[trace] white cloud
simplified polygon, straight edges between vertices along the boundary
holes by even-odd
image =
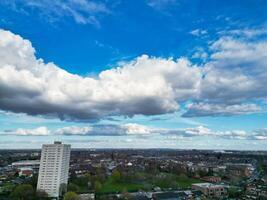
[[[206,35],[208,33],[207,30],[197,29],[195,29],[190,32],[191,35],[199,37],[199,36]]]
[[[235,104],[229,105],[225,104],[207,103],[194,103],[192,104],[187,105],[187,109],[186,113],[183,114],[184,117],[192,117],[211,116],[222,116],[241,115],[255,113],[263,111],[260,107],[255,104]]]
[[[73,19],[76,23],[81,24],[92,24],[96,26],[100,26],[99,19],[98,21],[98,16],[102,14],[106,14],[111,13],[104,3],[99,2],[95,1],[81,0],[51,0],[53,1],[45,0],[37,0],[39,1],[31,0],[11,0],[0,2],[3,5],[8,5],[12,9],[19,12],[26,14],[32,10],[37,10],[42,20],[47,20],[50,22],[55,22],[60,20],[64,17],[69,17]]]
[[[224,36],[227,35],[234,36],[238,36],[250,38],[259,36],[266,35],[267,33],[266,27],[262,28],[250,28],[238,29],[223,31],[221,31],[218,33]]]
[[[21,128],[14,130],[16,131],[11,131],[11,135],[12,134],[23,136],[46,136],[50,134],[50,132],[47,127],[37,127],[39,128],[31,129],[25,129]]]
[[[185,132],[187,135],[196,136],[211,135],[211,130],[207,128],[202,126],[197,126],[199,127],[191,128],[187,128],[186,127]]]
[[[218,132],[217,134],[220,138],[221,137],[229,139],[237,139],[258,140],[267,140],[267,129],[258,129],[260,130],[255,130],[249,133],[243,130],[235,130],[222,132]]]
[[[238,40],[227,37],[223,37],[211,44],[211,49],[213,52],[211,56],[212,60],[205,65],[205,77],[201,85],[201,100],[210,100],[226,104],[234,102],[240,103],[247,100],[265,98],[266,96],[267,90],[265,86],[267,82],[267,43],[263,41],[259,41],[255,42]]]
[[[224,36],[211,43],[210,48],[211,53],[209,61],[203,65],[203,78],[201,82],[199,96],[195,98],[197,100],[187,108],[190,109],[183,115],[189,117],[200,116],[222,116],[248,114],[262,111],[261,105],[252,102],[264,102],[267,92],[267,87],[265,87],[267,83],[267,41],[259,39],[257,40],[252,40],[248,38],[235,38],[227,36]]]
[[[255,138],[253,139],[260,140],[267,140],[267,135],[256,135],[251,137]]]
[[[192,58],[196,58],[201,59],[204,61],[208,58],[208,54],[206,52],[202,51],[199,51],[195,52],[192,56]]]
[[[65,127],[56,130],[54,134],[67,135],[95,135],[115,136],[130,135],[142,135],[151,134],[153,129],[149,128],[149,127],[138,124],[130,123],[126,124],[118,125],[97,125],[82,127],[75,126]]]
[[[220,137],[221,137],[229,139],[249,139],[249,137],[246,131],[240,130],[233,130],[231,131],[219,132],[216,134]]]
[[[267,128],[263,129],[261,129],[253,131],[252,136],[250,136],[254,139],[259,140],[267,140]]]
[[[72,126],[68,127],[64,127],[56,130],[55,133],[61,135],[86,135],[90,134],[91,130],[92,132],[92,127],[81,127],[75,126]]]
[[[266,54],[267,45],[267,41],[254,41],[243,39],[235,39],[232,37],[228,37],[224,36],[219,39],[212,44],[210,48],[214,51],[211,56],[214,60],[213,64],[217,67],[224,67],[239,68],[243,70],[249,67],[252,71],[253,70],[263,66],[266,71],[266,67],[267,59],[266,61],[267,52]]]
[[[210,135],[214,135],[211,130],[205,127],[201,126],[189,128],[181,129],[171,129],[155,128],[133,123],[127,123],[129,124],[113,125],[95,125],[88,127],[76,127],[78,126],[64,127],[59,129],[54,132],[55,134],[68,135],[89,135],[94,136],[99,135],[112,136],[135,135],[150,135],[154,134],[171,135],[176,135],[184,137],[205,136]]]
[[[153,131],[154,130],[146,126],[138,124],[130,123],[120,126],[124,129],[125,129],[125,131],[127,135],[136,134],[144,135],[147,134],[151,134]]]
[[[198,127],[194,127],[179,129],[162,129],[157,131],[165,135],[176,135],[184,137],[188,137],[201,136],[213,135],[212,131],[209,129],[203,126],[196,126]]]
[[[21,128],[14,130],[7,130],[1,134],[8,135],[33,136],[61,135],[70,136],[76,135],[83,136],[139,136],[142,138],[146,137],[147,138],[155,136],[162,136],[167,138],[180,139],[184,138],[201,137],[211,137],[228,139],[245,140],[267,140],[267,129],[262,129],[256,130],[249,132],[242,130],[232,130],[222,131],[212,130],[206,127],[202,126],[191,127],[185,128],[159,128],[151,127],[139,124],[131,123],[129,124],[122,124],[118,125],[110,124],[106,124],[86,126],[70,126],[64,127],[54,130],[50,130],[46,127],[40,127],[31,129],[27,129]]]
[[[164,10],[168,7],[173,6],[177,4],[177,0],[147,0],[147,5],[157,10]]]
[[[267,140],[267,129],[263,129],[255,131],[253,131],[249,133],[243,130],[239,130],[219,131],[214,131],[209,129],[209,128],[201,126],[197,126],[199,127],[195,127],[180,129],[164,129],[156,131],[157,133],[158,131],[164,135],[174,135],[180,137],[187,137],[206,136],[210,136],[218,138],[230,139],[243,140]]]
[[[239,40],[227,37],[223,37],[211,44],[210,48],[212,52],[210,61],[200,66],[192,65],[187,58],[172,59],[156,58],[143,55],[130,62],[121,64],[116,68],[103,71],[95,78],[81,76],[69,73],[52,63],[46,63],[41,59],[35,58],[35,51],[30,42],[8,31],[0,30],[0,109],[11,112],[54,117],[58,117],[62,120],[80,121],[85,120],[96,120],[110,116],[132,116],[137,114],[148,115],[154,115],[170,113],[179,110],[179,105],[188,102],[192,102],[184,116],[190,117],[199,116],[214,116],[247,114],[261,111],[261,107],[253,102],[267,98],[267,52],[267,42],[256,42]]]
[[[52,63],[45,63],[40,59],[36,59],[34,53],[35,51],[30,42],[8,31],[0,30],[0,70],[1,75],[0,80],[0,108],[14,112],[23,112],[32,115],[44,115],[57,116],[62,119],[73,120],[81,120],[96,119],[111,115],[124,115],[131,116],[137,114],[151,115],[172,112],[179,109],[178,101],[183,101],[194,95],[198,92],[198,88],[201,75],[201,69],[191,65],[187,59],[182,58],[175,61],[171,59],[151,58],[145,55],[137,58],[137,59],[120,67],[101,72],[97,78],[83,77],[69,73]]]

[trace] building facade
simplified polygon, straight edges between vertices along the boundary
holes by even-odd
[[[37,190],[41,191],[45,191],[48,195],[50,197],[59,197],[66,186],[67,186],[68,180],[69,165],[70,157],[71,146],[66,144],[62,144],[61,142],[56,142],[53,144],[44,144],[42,147],[41,159],[40,164],[39,173],[38,177]]]
[[[209,198],[219,198],[223,197],[227,195],[227,191],[225,187],[223,185],[208,183],[195,183],[197,184],[192,184],[192,189],[195,190],[201,191],[203,194]]]

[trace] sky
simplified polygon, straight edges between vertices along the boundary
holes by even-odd
[[[154,148],[199,149],[255,150],[267,150],[267,2],[263,0],[190,0],[139,0],[135,1],[111,0],[94,1],[88,0],[1,0],[0,4],[0,149],[29,148],[40,148],[42,144],[59,140],[70,144],[75,148]]]

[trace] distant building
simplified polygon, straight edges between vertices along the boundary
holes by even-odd
[[[209,183],[195,183],[197,184],[192,184],[192,189],[200,191],[206,196],[210,198],[219,198],[227,195],[227,191],[225,187],[222,185],[215,184]]]
[[[204,176],[206,177],[202,177],[201,180],[209,182],[216,183],[221,182],[221,178],[217,176]]]
[[[27,167],[34,169],[38,169],[40,164],[40,161],[38,160],[21,160],[23,161],[14,162],[12,163],[12,167],[16,168]]]
[[[228,164],[226,169],[227,173],[227,176],[230,178],[235,177],[239,177],[241,178],[246,177],[250,177],[253,172],[254,169],[252,165],[250,164],[245,164],[241,163],[239,164],[235,164],[229,163],[231,164]]]
[[[61,142],[56,142],[53,144],[44,144],[42,147],[41,159],[40,164],[39,173],[38,177],[37,190],[45,191],[48,195],[49,197],[53,197],[57,198],[61,195],[62,191],[67,186],[68,180],[69,165],[70,157],[71,146],[66,144],[62,144]]]
[[[95,194],[93,193],[86,193],[84,194],[79,194],[80,199],[83,200],[95,200]]]
[[[33,169],[28,167],[21,167],[23,168],[19,168],[19,176],[32,177],[33,175]]]

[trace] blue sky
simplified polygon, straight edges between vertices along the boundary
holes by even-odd
[[[0,2],[0,144],[0,148],[14,148],[14,140],[17,148],[39,148],[41,144],[58,139],[72,144],[76,147],[161,148],[254,149],[266,150],[267,138],[267,116],[266,112],[267,92],[266,82],[267,78],[267,2],[258,0],[232,1],[174,0],[106,1],[73,0],[61,1],[5,0]]]

